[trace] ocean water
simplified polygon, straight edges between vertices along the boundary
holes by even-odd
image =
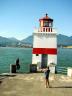
[[[58,50],[58,56],[57,60],[58,64],[57,66],[68,67],[72,67],[72,49],[60,48]]]
[[[20,63],[21,67],[19,71],[20,72],[22,73],[30,71],[29,70],[29,64],[31,64],[32,60],[32,49],[30,48],[16,48],[4,47],[0,47],[0,73],[3,73],[10,72],[10,64],[15,64],[16,59],[19,58],[20,59]],[[67,49],[59,48],[58,51],[58,65],[56,66],[62,66],[65,67],[63,66],[68,67],[72,67],[72,49]]]
[[[31,64],[32,60],[31,61],[32,56],[31,51],[32,53],[32,49],[30,48],[11,48],[7,47],[9,48],[5,47],[1,47],[0,50],[0,73],[1,73],[5,72],[3,73],[10,72],[10,64],[15,64],[17,58],[19,58],[20,62],[20,64],[21,68],[20,68],[19,72],[28,72],[29,70],[29,64]]]

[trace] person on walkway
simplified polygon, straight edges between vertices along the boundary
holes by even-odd
[[[48,66],[45,71],[45,78],[46,88],[50,87],[49,80],[49,78],[50,70]]]
[[[16,69],[19,70],[20,69],[19,58],[17,58],[16,61]]]

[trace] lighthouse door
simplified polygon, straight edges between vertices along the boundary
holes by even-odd
[[[46,54],[42,54],[41,64],[41,68],[46,68],[47,66],[47,59],[48,55]]]

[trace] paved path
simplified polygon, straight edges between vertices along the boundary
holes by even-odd
[[[44,74],[42,73],[38,73],[34,74],[18,74],[15,76],[9,76],[3,79],[1,84],[0,85],[0,96],[72,96],[72,78],[66,77],[68,76],[60,75],[50,75],[50,83],[52,87],[53,88],[45,88]]]

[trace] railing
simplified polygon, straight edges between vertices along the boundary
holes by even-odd
[[[53,31],[52,27],[40,27],[38,31],[41,32],[52,32]]]
[[[29,70],[30,67],[29,64],[23,64],[25,65],[21,65],[20,70],[17,70],[18,73],[22,73],[29,72],[30,68]],[[56,66],[56,73],[59,74],[67,74],[67,71],[68,67],[66,67]],[[10,66],[11,65],[7,66],[0,65],[0,73],[9,73],[10,71]]]
[[[56,33],[56,29],[51,27],[41,27],[37,29],[36,27],[34,32],[36,33],[39,32],[45,32],[52,33]]]
[[[19,70],[16,70],[16,72],[21,73],[28,73],[29,71],[29,64],[27,63],[23,64],[22,65],[21,63],[20,68]],[[3,73],[10,73],[11,68],[10,70],[10,64],[8,65],[0,65],[0,74]]]
[[[64,67],[56,66],[56,72],[60,74],[67,74],[67,67]]]

